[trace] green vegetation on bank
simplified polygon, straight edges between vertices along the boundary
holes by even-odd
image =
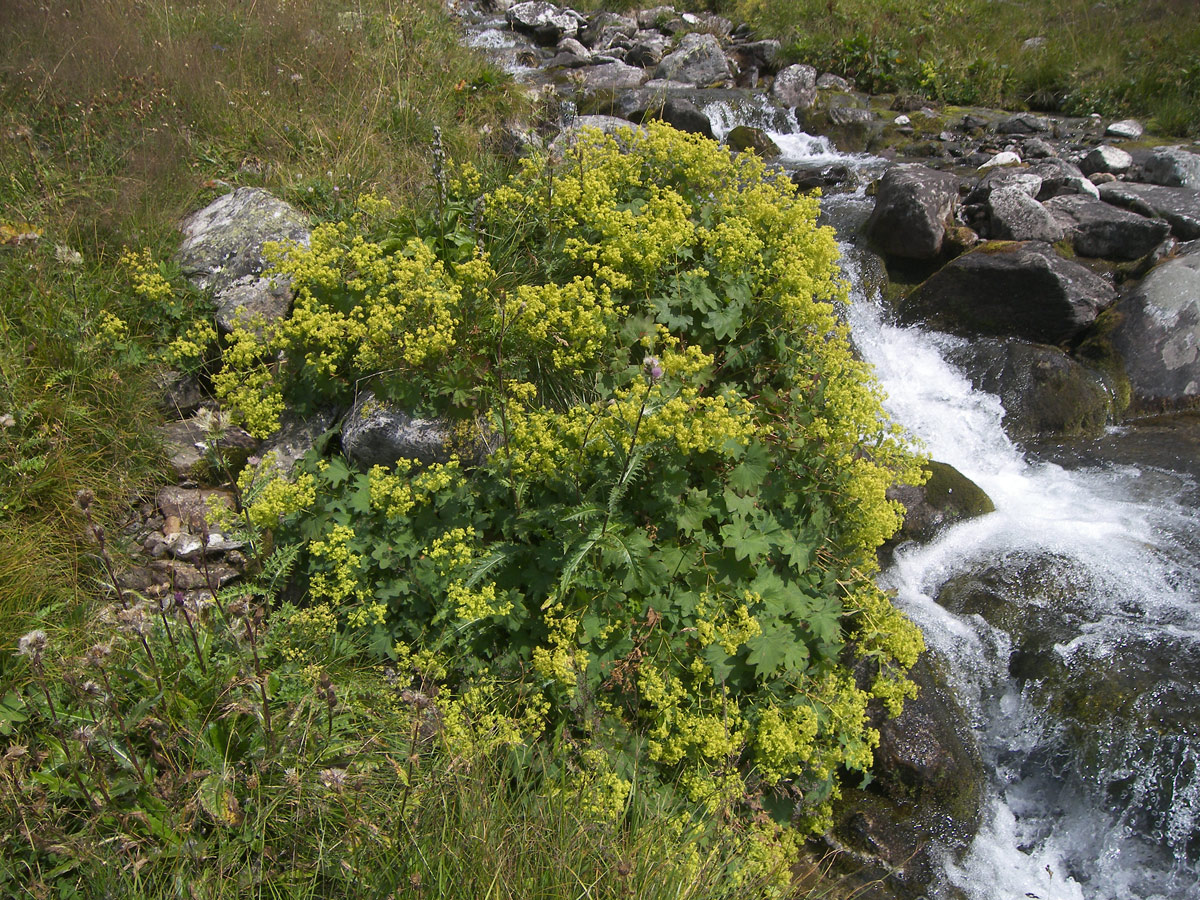
[[[170,3],[106,0],[46,3],[17,0],[0,12],[0,282],[0,637],[9,646],[30,611],[76,609],[92,584],[70,498],[82,486],[101,497],[102,516],[120,515],[130,496],[162,474],[148,426],[155,418],[152,377],[171,338],[201,313],[201,298],[177,292],[164,302],[149,304],[131,291],[122,255],[145,248],[165,262],[178,244],[178,219],[236,185],[263,185],[321,218],[336,217],[364,189],[401,198],[418,198],[430,183],[432,126],[439,125],[450,151],[490,160],[485,137],[526,106],[511,82],[457,44],[455,26],[436,0],[363,3],[347,14],[343,5],[318,0]]]
[[[616,139],[595,136],[517,165],[492,156],[488,137],[530,106],[507,78],[462,49],[440,2],[265,0],[248,4],[96,1],[13,5],[0,32],[0,279],[0,692],[0,886],[28,896],[578,896],[762,897],[787,891],[805,830],[822,828],[844,778],[866,778],[875,739],[867,704],[898,711],[921,638],[873,584],[875,549],[899,524],[886,487],[918,476],[917,461],[883,416],[869,371],[853,356],[835,307],[842,299],[831,232],[815,227],[816,204],[757,163],[662,127]],[[228,474],[241,508],[210,524],[245,542],[251,580],[208,593],[143,596],[116,587],[125,509],[165,476],[156,441],[156,375],[180,361],[192,365],[251,430],[267,432],[282,408],[343,404],[365,383],[383,400],[455,422],[459,455],[443,463],[355,471],[343,458],[308,458],[290,481],[261,468]],[[241,184],[262,185],[313,214],[313,247],[277,249],[298,293],[294,316],[257,339],[253,322],[216,344],[210,300],[188,287],[170,262],[182,214]]]
[[[861,90],[876,93],[905,93],[955,105],[975,105],[1080,115],[1139,116],[1157,133],[1167,136],[1200,136],[1200,21],[1190,0],[836,0],[680,0],[675,7],[696,12],[711,11],[751,25],[760,36],[782,39],[785,60],[805,63],[852,79]],[[635,9],[642,5],[628,0],[586,3],[592,7]]]

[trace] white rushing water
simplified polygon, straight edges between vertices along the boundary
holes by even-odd
[[[892,322],[877,291],[868,290],[857,251],[845,244],[844,271],[853,286],[849,318],[856,345],[881,379],[889,413],[923,443],[931,458],[950,464],[980,486],[995,502],[996,512],[946,529],[931,544],[902,546],[882,580],[901,606],[924,630],[928,644],[949,659],[954,687],[975,728],[992,781],[979,835],[962,858],[945,862],[944,883],[930,886],[930,897],[950,896],[953,888],[976,900],[1199,900],[1195,860],[1200,840],[1200,734],[1170,720],[1173,710],[1200,703],[1200,686],[1172,673],[1172,654],[1181,654],[1183,673],[1196,673],[1200,649],[1200,514],[1179,498],[1197,493],[1188,476],[1147,466],[1107,463],[1072,470],[1052,461],[1031,461],[1003,430],[1004,408],[997,397],[976,390],[947,356],[966,341]],[[955,578],[976,578],[989,572],[1001,601],[1014,604],[1016,617],[1053,624],[1053,639],[1039,651],[1050,656],[1077,693],[1093,684],[1095,672],[1112,668],[1114,682],[1125,685],[1124,672],[1151,671],[1133,692],[1133,707],[1150,709],[1152,727],[1115,718],[1091,746],[1073,747],[1054,703],[1037,679],[1014,677],[1011,671],[1019,639],[976,614],[954,614],[938,603],[940,589]],[[706,108],[719,135],[742,123],[764,128],[784,151],[784,164],[801,167],[838,163],[878,172],[882,161],[839,153],[827,140],[799,133],[794,118],[780,125],[774,113],[713,105]],[[870,204],[861,192],[827,199],[826,204]],[[1038,571],[1047,588],[1025,583]]]

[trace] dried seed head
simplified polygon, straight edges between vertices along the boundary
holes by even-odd
[[[43,629],[35,629],[22,636],[18,642],[18,655],[28,657],[36,664],[40,664],[44,652],[48,644],[47,636]]]
[[[346,789],[346,773],[344,769],[336,768],[328,768],[321,771],[318,776],[321,784],[333,791],[340,792]]]
[[[88,649],[83,658],[84,664],[89,667],[98,668],[103,668],[105,662],[112,652],[112,648],[110,644],[106,643],[97,643]]]

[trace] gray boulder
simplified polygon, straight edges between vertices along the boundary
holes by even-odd
[[[484,456],[482,441],[473,446],[463,446],[457,437],[453,424],[447,420],[418,418],[392,405],[377,399],[372,391],[364,391],[342,421],[342,448],[347,458],[365,470],[375,465],[392,466],[400,459],[411,459],[424,466],[446,461],[456,453],[476,463]]]
[[[1050,130],[1050,123],[1045,119],[1030,113],[1020,113],[996,123],[996,131],[1000,134],[1015,134],[1020,135],[1046,132]]]
[[[678,49],[664,57],[655,71],[655,78],[681,82],[702,87],[728,84],[732,79],[732,70],[717,38],[710,34],[690,33],[684,35],[680,42]]]
[[[906,318],[924,320],[941,329],[968,336],[1016,337],[1039,343],[1057,344],[1072,339],[1095,320],[1096,316],[1118,299],[1113,286],[1081,265],[1061,258],[1048,243],[1032,242],[988,242],[953,260],[904,298],[899,309]]]
[[[851,91],[855,88],[850,80],[832,73],[824,73],[817,77],[816,87],[820,90],[825,90],[839,92],[846,92]]]
[[[182,270],[198,287],[218,292],[244,277],[260,275],[268,265],[263,256],[263,244],[270,241],[308,243],[310,231],[308,216],[259,188],[239,188],[189,216],[180,224],[183,237],[176,259]]]
[[[886,254],[913,259],[933,259],[939,255],[947,227],[953,223],[953,215],[958,196],[958,179],[952,174],[935,171],[919,165],[901,165],[889,169],[879,183],[874,209],[866,225],[866,232],[871,241]]]
[[[517,3],[506,12],[506,19],[514,30],[530,35],[540,44],[547,46],[555,46],[565,37],[576,37],[585,21],[578,13],[557,6],[544,0],[529,0],[529,2]]]
[[[775,77],[770,93],[775,102],[785,107],[792,108],[807,109],[813,106],[817,96],[817,70],[812,66],[801,64],[795,64],[782,69]]]
[[[1016,340],[997,340],[979,339],[952,351],[951,360],[961,367],[975,388],[999,396],[1005,409],[1004,428],[1015,441],[1043,437],[1093,436],[1100,433],[1113,413],[1112,399],[1100,376],[1069,357],[1058,348]]]
[[[271,465],[285,476],[289,475],[299,460],[312,449],[322,450],[321,439],[334,425],[339,415],[337,410],[324,409],[302,419],[289,410],[284,413],[279,429],[265,440],[258,453],[265,461],[269,457]]]
[[[658,31],[640,31],[630,41],[630,46],[625,52],[624,58],[627,63],[647,69],[653,69],[657,67],[667,53],[670,47],[670,39]]]
[[[1097,188],[1082,172],[1078,167],[1067,161],[1059,158],[1048,158],[1037,161],[1028,170],[1043,180],[1036,199],[1043,202],[1051,197],[1066,194],[1084,194],[1098,198],[1100,193]]]
[[[289,278],[280,276],[271,278],[249,275],[238,279],[218,292],[215,297],[217,325],[221,332],[229,334],[239,322],[249,326],[253,323],[268,325],[286,317],[290,309],[293,298]],[[255,324],[254,329],[261,333],[262,325]]]
[[[1142,136],[1144,128],[1139,121],[1128,119],[1111,123],[1105,130],[1105,135],[1109,136],[1132,139],[1136,139]]]
[[[987,172],[967,195],[966,202],[970,204],[986,203],[992,191],[1003,188],[1018,188],[1032,198],[1037,198],[1042,186],[1042,179],[1040,175],[1023,168],[996,168]]]
[[[781,49],[781,42],[774,39],[761,40],[741,43],[734,46],[732,51],[741,69],[749,71],[766,72],[774,71]],[[814,90],[815,88],[815,71],[814,73]]]
[[[1169,235],[1170,225],[1161,219],[1153,219],[1121,209],[1110,204],[1084,195],[1064,195],[1049,199],[1044,205],[1063,227],[1076,253],[1081,256],[1130,260],[1141,258],[1158,246]]]
[[[638,32],[637,20],[631,17],[611,12],[599,12],[589,18],[586,25],[579,30],[578,38],[586,46],[597,51],[605,51],[618,37],[631,38]]]
[[[1086,175],[1090,175],[1098,173],[1123,174],[1129,170],[1133,163],[1133,156],[1126,151],[1109,145],[1103,145],[1095,148],[1085,155],[1080,164],[1081,171]]]
[[[1101,185],[1100,196],[1105,202],[1128,209],[1143,216],[1160,217],[1168,222],[1173,233],[1183,241],[1200,238],[1200,191],[1191,188],[1171,187],[1121,182]]]
[[[1020,186],[1009,186],[991,191],[987,200],[989,236],[996,239],[1022,241],[1033,240],[1051,243],[1062,239],[1065,233],[1062,225],[1056,221],[1048,210]]]
[[[642,68],[621,62],[612,62],[599,65],[589,66],[582,70],[583,74],[582,88],[586,98],[585,103],[594,104],[596,96],[613,97],[616,93],[640,86],[646,78],[646,72]]]
[[[1200,188],[1200,156],[1178,147],[1156,149],[1141,165],[1140,180],[1151,184],[1172,187]]]
[[[216,417],[206,409],[201,409],[199,413],[189,418],[157,427],[157,432],[163,443],[165,454],[176,477],[181,481],[203,482],[214,477],[226,477],[241,470],[247,459],[259,448],[259,441],[238,426],[228,426],[213,430]],[[226,472],[214,471],[213,464],[219,460]]]
[[[1152,410],[1193,407],[1200,401],[1200,250],[1193,249],[1190,253],[1161,263],[1123,298],[1118,308],[1120,320],[1113,332],[1114,345],[1123,358],[1132,390],[1133,407],[1143,410]]]

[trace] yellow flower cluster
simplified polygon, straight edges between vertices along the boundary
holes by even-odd
[[[471,563],[476,551],[476,533],[472,526],[453,528],[438,537],[423,553],[433,562],[441,574],[446,575],[459,572]]]
[[[288,481],[273,465],[272,460],[266,459],[257,466],[248,466],[238,475],[238,487],[246,503],[246,513],[253,525],[264,530],[277,526],[281,518],[312,507],[316,500],[316,480],[311,473],[302,473],[293,481]]]
[[[315,660],[317,647],[327,649],[337,632],[338,620],[336,615],[327,603],[320,603],[300,610],[286,608],[280,612],[286,624],[281,631],[280,653],[287,661],[311,662]]]
[[[533,669],[544,678],[551,679],[564,689],[568,696],[575,696],[580,676],[587,670],[588,654],[578,644],[579,618],[564,614],[562,603],[555,603],[546,611],[545,622],[548,632],[545,644],[534,648],[532,653]]]
[[[511,599],[500,599],[495,584],[488,584],[478,588],[472,588],[462,581],[453,581],[447,589],[447,602],[454,608],[456,616],[464,622],[473,622],[490,617],[507,615],[513,610],[514,605]]]
[[[134,293],[141,299],[150,303],[162,303],[172,298],[173,290],[154,260],[151,251],[147,248],[137,251],[126,248],[120,259],[120,263],[127,270]]]
[[[322,560],[329,566],[329,571],[320,571],[313,573],[310,583],[310,594],[316,598],[327,598],[337,604],[342,604],[349,600],[362,600],[367,592],[360,583],[359,575],[363,560],[361,556],[351,551],[349,544],[355,539],[355,532],[350,526],[335,524],[325,540],[312,542],[309,547],[309,553],[314,560]]]
[[[193,366],[203,361],[217,342],[217,332],[210,319],[200,319],[193,320],[182,335],[177,336],[168,346],[167,359],[171,364],[179,366]]]

